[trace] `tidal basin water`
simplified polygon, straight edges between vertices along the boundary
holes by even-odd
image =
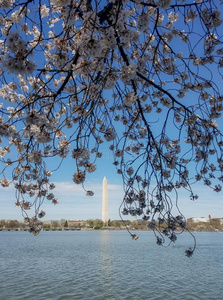
[[[116,300],[146,300],[151,299],[158,300],[172,300],[176,299],[189,300],[198,299],[219,300],[223,299],[223,233],[195,233],[197,241],[197,249],[193,257],[189,258],[183,253],[192,241],[187,234],[181,235],[178,241],[172,246],[166,248],[156,245],[153,232],[138,232],[139,239],[134,242],[126,231],[65,231],[63,232],[41,232],[36,238],[27,232],[0,232],[0,300],[52,300],[76,299],[81,300]]]

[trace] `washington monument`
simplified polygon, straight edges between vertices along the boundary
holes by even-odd
[[[103,180],[103,184],[102,201],[102,220],[104,224],[104,225],[108,225],[108,219],[109,221],[108,214],[108,201],[107,184],[107,180],[105,176]]]

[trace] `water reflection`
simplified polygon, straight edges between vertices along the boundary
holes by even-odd
[[[99,253],[100,257],[99,258],[99,271],[101,275],[100,277],[102,281],[102,285],[108,288],[111,288],[111,283],[113,279],[114,269],[113,261],[113,257],[111,243],[111,232],[109,231],[102,231],[100,232],[99,245],[100,248]]]
[[[0,300],[23,300],[27,299],[46,300],[120,300],[133,300],[137,299],[144,300],[173,300],[177,299],[190,300],[217,300],[222,299],[223,289],[222,284],[223,270],[222,266],[223,256],[222,250],[223,244],[222,233],[200,233],[196,234],[198,246],[194,256],[188,260],[183,251],[190,241],[186,235],[182,235],[178,242],[172,247],[166,248],[160,247],[154,243],[154,237],[152,232],[140,232],[138,241],[133,241],[125,231],[81,231],[79,232],[44,232],[36,238],[26,233],[0,232],[0,268],[2,276],[0,283]]]

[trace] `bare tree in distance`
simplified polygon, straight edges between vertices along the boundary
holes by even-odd
[[[70,152],[74,160],[73,182],[82,185],[89,197],[95,193],[86,189],[84,185],[87,174],[96,171],[96,161],[102,157],[101,146],[107,142],[114,158],[114,164],[123,181],[125,195],[120,208],[120,215],[140,216],[144,220],[148,220],[148,227],[154,231],[158,245],[175,242],[179,233],[187,230],[186,221],[178,206],[178,194],[180,189],[186,190],[192,200],[199,198],[193,193],[192,185],[199,180],[216,192],[220,192],[223,179],[223,153],[222,124],[223,97],[222,88],[223,59],[221,1],[197,0],[193,1],[161,0],[78,0],[25,1],[17,0],[1,0],[0,4],[1,52],[1,85],[0,94],[2,101],[0,110],[1,162],[1,186],[6,187],[13,183],[16,191],[16,205],[20,207],[32,233],[37,234],[42,228],[41,218],[46,214],[40,207],[45,199],[57,205],[58,201],[52,190],[56,186],[49,180],[53,170],[48,170],[47,161],[55,156],[62,162]],[[186,256],[192,256],[195,244],[186,250]]]

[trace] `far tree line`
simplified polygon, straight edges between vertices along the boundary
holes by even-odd
[[[104,229],[126,229],[126,227],[131,230],[150,230],[148,227],[148,223],[144,220],[135,220],[133,221],[129,220],[125,220],[125,223],[121,220],[109,220],[106,226],[103,224],[102,220],[98,219],[89,219],[84,221],[82,220],[78,221],[74,221],[66,220],[62,219],[62,220],[45,221],[43,225],[43,230],[48,230],[65,229],[93,229],[97,230]],[[187,226],[188,230],[193,231],[223,231],[223,225],[218,218],[210,219],[209,223],[205,222],[194,222],[190,219],[187,220]],[[29,229],[26,223],[22,221],[14,220],[0,220],[0,229]],[[166,227],[163,223],[162,226]]]

